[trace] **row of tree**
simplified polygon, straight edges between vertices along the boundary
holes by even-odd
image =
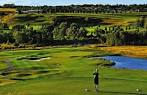
[[[80,24],[72,23],[70,24],[66,22],[62,22],[58,25],[54,26],[54,24],[48,25],[42,25],[42,28],[38,30],[34,30],[30,25],[17,25],[12,28],[9,32],[4,32],[6,31],[1,30],[0,35],[0,43],[15,43],[15,45],[24,44],[31,44],[44,45],[69,44],[81,44],[96,43],[100,43],[110,45],[147,45],[147,31],[142,31],[142,32],[138,30],[130,31],[129,32],[119,26],[116,26],[110,29],[103,29],[99,28],[100,26],[93,32],[91,32],[87,31],[84,27],[79,25]]]
[[[136,4],[132,5],[103,5],[99,4],[95,5],[90,4],[78,5],[61,6],[46,6],[48,5],[40,6],[16,6],[13,4],[6,4],[0,7],[4,7],[17,8],[17,11],[19,11],[19,13],[22,13],[22,11],[33,10],[40,10],[35,12],[40,12],[41,9],[42,13],[53,13],[57,12],[68,13],[66,12],[71,13],[115,13],[130,12],[147,12],[147,4],[137,5]]]
[[[113,45],[147,45],[147,31],[143,31],[141,32],[137,30],[135,31],[128,31],[130,32],[124,31],[124,30],[120,28],[116,28],[115,30],[108,33],[106,37],[106,42],[107,44],[112,46]]]

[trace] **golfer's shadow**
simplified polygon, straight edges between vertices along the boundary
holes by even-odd
[[[126,94],[139,95],[147,95],[147,94],[141,93],[139,93],[135,92],[137,93],[133,92],[121,92],[111,91],[107,91],[101,90],[98,92],[102,93],[106,93],[117,94],[115,95],[119,94],[123,94],[122,95]]]

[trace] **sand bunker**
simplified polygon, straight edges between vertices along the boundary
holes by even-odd
[[[32,61],[37,61],[48,60],[52,58],[48,57],[47,58],[43,58],[34,60]]]

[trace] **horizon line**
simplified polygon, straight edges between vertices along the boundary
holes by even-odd
[[[62,5],[64,4],[58,5],[60,4],[56,5],[43,4],[45,5],[41,4],[43,5],[31,5],[23,4],[25,5],[21,4],[10,3],[6,3],[4,4],[0,4],[0,6],[3,6],[7,4],[14,4],[16,6],[66,6],[77,5],[81,6],[79,5],[113,5],[111,6],[116,5],[147,5],[146,3],[142,4],[141,3],[139,4],[134,4],[136,3],[132,4],[118,4],[120,3],[116,4],[101,4],[103,3],[99,4],[101,3],[95,4],[90,3],[80,4],[66,4]]]

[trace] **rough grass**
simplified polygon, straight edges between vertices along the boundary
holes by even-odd
[[[121,54],[128,56],[135,57],[143,58],[147,58],[147,47],[145,46],[114,46],[110,47],[103,47],[101,48],[102,50],[111,52]]]
[[[0,12],[4,14],[2,15],[0,15],[1,21],[3,23],[12,24],[14,15],[15,15],[16,11],[16,9],[14,8],[0,8]]]
[[[7,12],[5,13],[10,12],[11,13],[12,12],[13,13],[14,12],[15,14],[16,10],[15,8],[0,8],[0,12],[5,12],[3,13]]]
[[[7,66],[3,61],[1,62],[0,63],[0,70],[6,69],[7,67]]]

